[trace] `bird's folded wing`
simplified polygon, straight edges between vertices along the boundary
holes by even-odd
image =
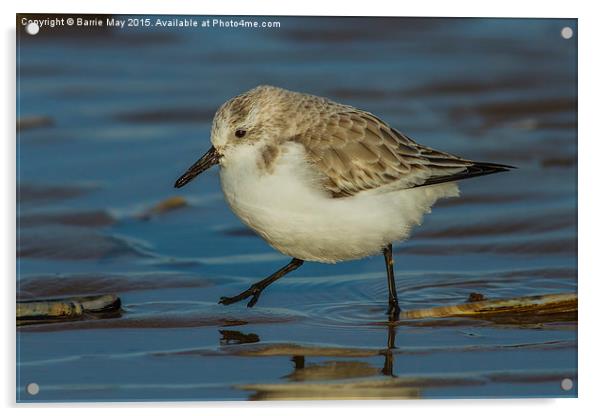
[[[335,197],[351,196],[361,191],[378,188],[384,191],[403,189],[461,179],[471,176],[477,176],[470,171],[478,164],[461,158],[420,145],[371,114],[352,108],[346,108],[332,114],[322,122],[312,124],[310,128],[294,138],[305,147],[310,163],[324,175],[324,188]]]

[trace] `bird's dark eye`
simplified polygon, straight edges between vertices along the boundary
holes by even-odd
[[[235,131],[235,136],[239,138],[241,138],[245,136],[246,134],[246,130],[240,129],[239,129]]]

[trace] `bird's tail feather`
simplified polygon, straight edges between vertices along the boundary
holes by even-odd
[[[495,173],[509,171],[516,168],[513,166],[487,162],[471,162],[471,164],[466,166],[466,168],[462,171],[449,175],[428,178],[424,183],[417,186],[423,186],[460,180],[475,177],[487,175]]]

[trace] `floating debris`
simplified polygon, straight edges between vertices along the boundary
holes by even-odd
[[[179,196],[175,196],[166,199],[160,202],[151,208],[136,216],[142,220],[148,220],[155,216],[167,213],[168,212],[188,206],[188,201],[184,198]]]
[[[27,116],[17,120],[16,125],[17,131],[42,127],[50,126],[54,124],[53,120],[47,116]]]
[[[259,336],[254,333],[243,333],[239,331],[229,330],[219,330],[221,336],[220,343],[221,345],[240,344],[255,343],[260,341]]]
[[[487,300],[483,294],[475,292],[471,292],[467,300],[467,302],[475,302]]]
[[[555,294],[521,297],[507,299],[474,301],[470,303],[448,306],[435,307],[426,309],[410,310],[402,312],[400,319],[417,319],[451,317],[466,317],[488,319],[505,318],[509,320],[527,321],[549,321],[549,318],[560,321],[577,320],[577,293],[564,293],[562,294]]]
[[[117,295],[111,294],[104,294],[104,295],[55,299],[30,300],[17,302],[16,312],[17,326],[30,324],[47,323],[69,320],[77,320],[87,318],[92,318],[107,317],[108,315],[115,316],[119,314],[121,307],[121,300]]]

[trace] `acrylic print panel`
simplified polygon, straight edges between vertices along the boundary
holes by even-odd
[[[577,396],[577,186],[576,19],[394,18],[66,15],[17,15],[17,163],[18,169],[17,400],[21,402],[72,401],[119,401],[573,397]],[[261,290],[242,291],[289,263],[290,273]],[[400,313],[389,301],[393,270]],[[174,188],[174,182],[209,149],[206,156]],[[270,85],[231,101],[212,119],[223,103],[260,85]],[[329,102],[288,91],[327,97]],[[250,297],[234,303],[239,292]]]

